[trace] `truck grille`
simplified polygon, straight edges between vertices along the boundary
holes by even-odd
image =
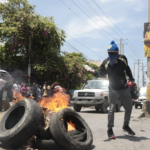
[[[81,97],[95,97],[95,93],[93,92],[78,92],[78,96]]]
[[[145,99],[140,99],[140,101],[143,101],[147,99]]]

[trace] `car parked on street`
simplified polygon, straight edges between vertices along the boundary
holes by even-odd
[[[143,87],[141,88],[139,94],[140,92],[139,97],[134,103],[135,103],[135,109],[137,109],[139,105],[142,110],[143,101],[146,100],[146,95],[147,87]]]
[[[109,88],[108,90],[109,83],[108,79],[93,79],[95,80],[91,80],[85,81],[85,82],[82,87],[81,90],[78,90],[74,91],[73,96],[71,100],[71,102],[73,105],[74,110],[78,112],[80,111],[82,107],[87,107],[94,106],[96,111],[100,111],[104,113],[106,113],[108,111],[109,101]],[[119,99],[118,102],[116,106],[116,111],[120,111],[121,106],[121,102]]]

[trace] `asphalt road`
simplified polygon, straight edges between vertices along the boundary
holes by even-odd
[[[89,150],[149,150],[150,148],[150,120],[149,118],[145,118],[141,119],[142,120],[137,119],[138,115],[141,113],[141,109],[133,109],[131,117],[130,127],[135,131],[136,135],[137,136],[132,137],[130,136],[126,133],[121,130],[123,124],[124,114],[124,110],[125,109],[121,108],[121,112],[116,112],[115,115],[115,123],[114,132],[116,136],[116,139],[114,140],[109,140],[107,136],[107,114],[97,113],[96,113],[94,109],[82,109],[80,113],[79,113],[86,121],[89,125],[93,133],[94,141],[91,149]]]
[[[150,120],[149,118],[145,118],[141,119],[142,120],[137,119],[138,115],[141,113],[141,109],[135,109],[133,108],[130,125],[132,129],[136,132],[136,136],[133,137],[129,136],[121,130],[123,123],[124,114],[124,110],[122,107],[121,112],[119,112],[115,113],[115,123],[114,132],[116,136],[116,139],[114,140],[109,140],[107,136],[107,114],[99,113],[97,113],[94,109],[84,108],[83,108],[79,114],[84,118],[89,125],[93,133],[93,137],[94,139],[92,147],[88,150],[149,150],[150,148]],[[0,148],[0,150],[4,150],[5,149]]]

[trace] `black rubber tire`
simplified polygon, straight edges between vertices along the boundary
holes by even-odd
[[[39,104],[38,104],[33,100],[28,99],[24,99],[20,101],[11,106],[6,112],[3,117],[0,123],[0,141],[5,145],[10,148],[17,148],[21,146],[26,142],[35,134],[39,127],[43,116],[42,109]]]
[[[82,132],[76,130],[72,130],[67,133],[71,136],[73,136],[78,135],[82,133]]]
[[[120,112],[121,106],[121,101],[119,99],[118,102],[116,105],[116,112]]]
[[[108,100],[106,98],[102,104],[100,104],[100,108],[102,113],[107,113],[108,111]]]
[[[73,130],[68,132],[69,135],[74,139],[78,141],[85,141],[85,140],[87,136],[87,134],[85,130],[81,129],[83,131]]]
[[[75,111],[80,112],[82,107],[81,105],[74,104],[73,107]]]
[[[95,108],[96,112],[99,112],[100,110],[100,105],[96,105]]]
[[[40,127],[38,130],[36,135],[37,139],[46,139],[44,140],[52,139],[52,136],[48,127],[45,131],[44,127]]]
[[[37,140],[33,142],[33,148],[36,149],[64,149],[62,146],[57,143],[52,139],[48,140],[37,139]]]
[[[85,130],[83,130],[85,131],[77,135],[73,135],[71,136],[74,140],[84,142],[86,140],[87,134]]]
[[[77,113],[73,110],[68,108],[61,110],[54,115],[52,116],[50,126],[50,130],[53,137],[55,141],[56,141],[61,145],[68,149],[69,150],[83,150],[88,149],[91,145],[93,141],[93,136],[91,131],[88,125],[82,117]],[[73,117],[74,119],[75,120],[79,122],[77,123],[81,125],[80,126],[82,129],[83,127],[87,134],[86,139],[86,140],[82,142],[75,140],[69,135],[66,128],[67,128],[66,122],[66,118],[69,119],[67,118],[71,117],[73,122]]]
[[[136,105],[135,103],[135,109],[139,108],[138,107],[137,103]]]
[[[140,105],[141,110],[142,109],[142,105]]]

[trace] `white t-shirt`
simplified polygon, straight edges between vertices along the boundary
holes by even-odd
[[[2,79],[0,79],[0,92],[5,85],[6,81]]]
[[[18,84],[14,84],[13,87],[14,91],[19,92],[20,92],[21,86]]]

